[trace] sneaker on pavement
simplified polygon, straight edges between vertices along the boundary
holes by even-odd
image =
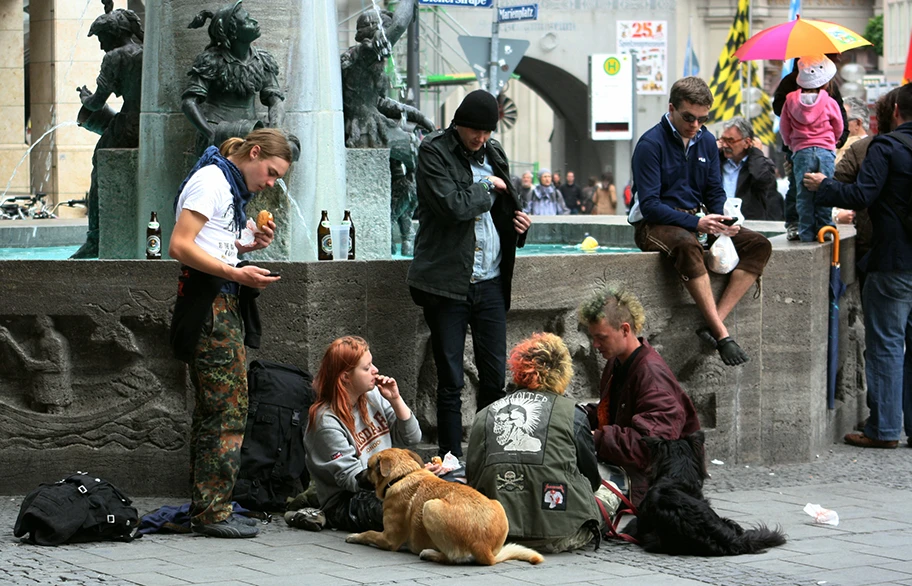
[[[800,239],[799,230],[798,225],[789,225],[786,229],[786,237],[788,241],[796,241]]]
[[[192,532],[199,533],[210,537],[225,538],[247,538],[254,537],[260,532],[257,527],[248,525],[246,522],[242,521],[236,516],[232,516],[227,519],[219,522],[207,524],[191,524]]]
[[[259,523],[258,519],[235,513],[232,514],[232,518],[245,525],[254,527],[258,525]]]
[[[326,523],[326,517],[322,510],[314,508],[303,508],[296,511],[289,511],[285,513],[285,521],[290,526],[311,531],[321,531],[324,527]]]

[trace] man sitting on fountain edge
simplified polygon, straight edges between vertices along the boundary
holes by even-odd
[[[718,151],[715,138],[703,125],[708,119],[714,97],[705,82],[697,77],[687,77],[677,81],[671,88],[669,110],[659,122],[639,139],[631,162],[635,195],[627,220],[635,227],[635,242],[642,251],[657,251],[671,260],[707,324],[696,331],[701,339],[717,348],[723,362],[730,367],[747,362],[750,358],[732,338],[723,322],[742,297],[760,276],[771,254],[771,243],[762,235],[738,225],[729,226],[721,221],[729,219],[722,215],[726,195],[722,184]],[[718,303],[714,299],[698,233],[710,235],[708,245],[721,234],[730,236],[740,259]]]

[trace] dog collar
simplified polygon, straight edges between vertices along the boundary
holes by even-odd
[[[401,476],[392,480],[388,482],[386,486],[384,487],[383,496],[382,498],[385,498],[385,496],[388,491],[393,485],[401,480],[407,476],[409,475],[407,474],[402,476]],[[408,473],[411,474],[411,472]]]

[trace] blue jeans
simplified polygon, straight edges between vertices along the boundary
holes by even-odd
[[[833,225],[831,207],[821,206],[814,206],[814,193],[808,190],[803,186],[802,181],[805,173],[820,172],[830,179],[833,175],[835,168],[835,151],[828,150],[820,147],[810,147],[796,152],[792,156],[793,173],[797,189],[796,203],[800,240],[804,242],[811,242],[816,240],[817,233],[821,227]]]
[[[441,456],[449,452],[458,457],[462,457],[462,405],[461,396],[464,386],[464,350],[467,328],[471,325],[475,363],[478,370],[479,386],[476,404],[478,410],[505,396],[506,344],[506,309],[501,280],[496,278],[470,285],[466,300],[456,300],[428,294],[422,296],[423,315],[431,333],[432,348],[437,372],[437,415],[439,452]]]
[[[871,412],[863,432],[870,438],[889,441],[900,439],[904,424],[907,435],[912,435],[912,348],[912,271],[900,271],[884,272],[877,271],[868,274],[865,282],[863,300],[866,347],[867,404]]]

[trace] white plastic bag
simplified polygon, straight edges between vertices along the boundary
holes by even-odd
[[[733,243],[730,237],[726,235],[720,235],[710,248],[707,264],[708,268],[714,272],[720,274],[728,274],[736,268],[740,260]]]
[[[726,200],[723,207],[723,215],[730,217],[736,218],[737,220],[736,224],[743,224],[744,218],[742,211],[741,213],[742,199],[734,197]]]

